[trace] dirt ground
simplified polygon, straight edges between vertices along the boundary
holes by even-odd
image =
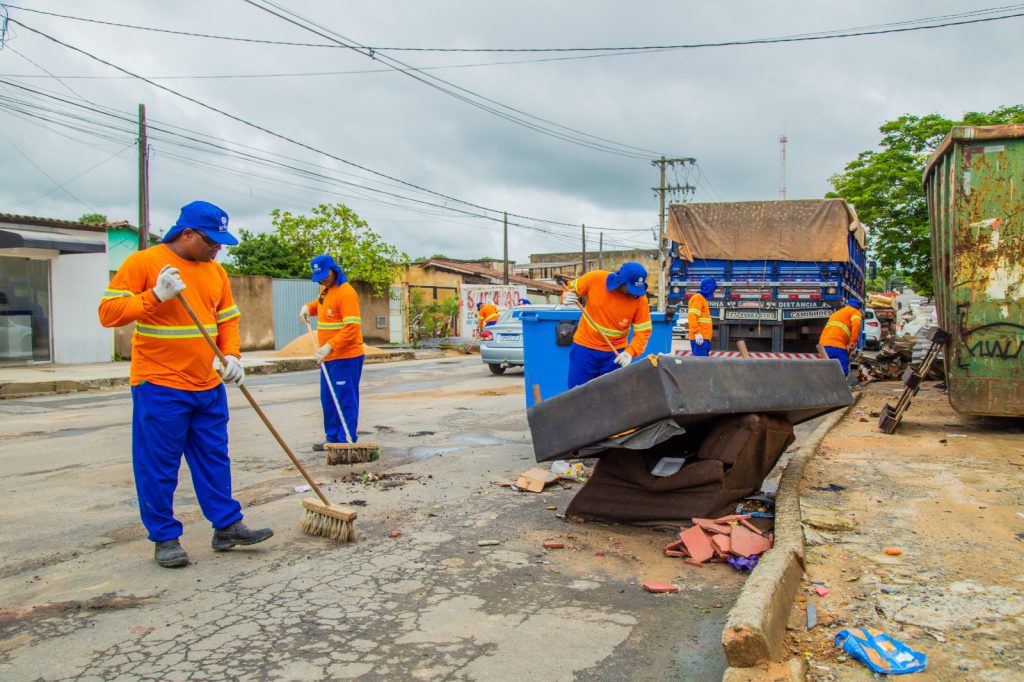
[[[807,658],[810,680],[865,680],[873,677],[869,670],[834,646],[833,637],[843,629],[865,627],[881,630],[928,656],[928,668],[913,679],[932,680],[1024,680],[1024,465],[1024,421],[970,418],[953,412],[946,395],[933,381],[925,384],[893,436],[877,430],[877,413],[886,402],[895,404],[903,384],[888,382],[867,384],[860,401],[824,441],[817,457],[809,463],[801,487],[801,504],[807,542],[805,579],[790,619],[789,645],[792,655]],[[806,605],[816,604],[818,625],[809,631],[806,626]],[[818,588],[829,590],[824,597],[814,592]]]
[[[311,339],[306,335],[302,335],[297,338],[273,354],[277,357],[283,357],[287,358],[298,357],[312,357],[316,350]],[[367,355],[373,355],[385,352],[377,348],[364,344],[364,353]]]

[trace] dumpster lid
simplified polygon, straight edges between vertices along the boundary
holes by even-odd
[[[667,235],[669,239],[688,246],[697,259],[754,260],[772,259],[805,262],[812,261],[848,262],[851,258],[847,238],[851,232],[862,247],[866,246],[864,231],[853,208],[842,199],[759,201],[685,204],[670,206]]]
[[[971,140],[980,142],[1003,139],[1011,139],[1024,137],[1024,124],[1010,124],[983,126],[954,126],[950,132],[942,141],[930,158],[923,173],[923,183],[927,183],[927,179],[934,164],[947,153],[955,140]]]

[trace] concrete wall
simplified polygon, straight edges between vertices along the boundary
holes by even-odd
[[[443,271],[433,267],[427,268],[417,264],[411,264],[405,268],[404,276],[399,283],[403,282],[411,286],[426,286],[449,287],[456,289],[455,294],[464,280],[465,275]]]
[[[260,276],[229,276],[233,296],[241,312],[240,328],[241,346],[242,351],[263,350],[274,349],[274,313],[272,301],[272,278]]]
[[[350,283],[359,295],[360,309],[364,342],[371,345],[388,343],[390,339],[390,314],[388,294],[378,295],[374,294],[370,285],[363,282],[353,281]],[[378,318],[383,318],[383,327],[377,327]]]
[[[63,364],[105,362],[110,360],[113,341],[112,331],[99,325],[97,311],[100,299],[109,282],[106,253],[57,255],[51,261],[51,325],[54,362]]]

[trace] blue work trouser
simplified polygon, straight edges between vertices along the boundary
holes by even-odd
[[[568,388],[573,388],[612,371],[618,367],[614,361],[617,354],[607,351],[601,351],[592,349],[573,343],[570,349],[568,377]]]
[[[365,356],[361,355],[357,357],[327,361],[324,365],[331,380],[344,420],[343,426],[333,399],[326,378],[321,371],[321,399],[326,441],[333,443],[358,442],[357,430],[359,409],[359,384]],[[345,436],[345,425],[351,437],[350,442]]]
[[[690,345],[693,357],[694,356],[708,357],[712,347],[711,339],[706,339],[701,343],[699,343],[694,340],[690,340]]]
[[[849,353],[847,349],[843,348],[828,346],[824,346],[826,352],[829,358],[837,360],[840,363],[844,376],[847,376],[849,372]]]
[[[196,496],[203,513],[215,528],[222,529],[242,519],[241,506],[231,495],[231,479],[227,427],[229,417],[226,393],[223,383],[215,388],[201,391],[186,391],[144,382],[131,388],[133,407],[132,449],[134,473],[141,517],[151,541],[160,542],[174,539],[182,535],[182,524],[173,517],[173,502],[182,454],[188,463]]]

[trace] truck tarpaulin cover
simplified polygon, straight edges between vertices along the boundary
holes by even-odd
[[[852,231],[861,246],[865,245],[864,231],[852,207],[840,199],[825,199],[692,204],[671,206],[667,235],[671,240],[688,245],[696,259],[820,261],[846,262],[849,258],[848,236]]]

